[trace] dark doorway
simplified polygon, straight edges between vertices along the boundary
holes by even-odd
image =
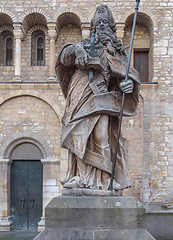
[[[16,160],[12,162],[11,171],[11,215],[13,219],[14,223],[14,229],[31,229],[36,230],[39,222],[42,215],[42,188],[43,184],[42,175],[42,163],[39,161],[30,160],[32,161],[23,160],[25,161],[20,160],[18,161]]]
[[[27,143],[25,144],[21,144],[13,150],[11,157],[12,161],[11,170],[11,202],[10,201],[11,209],[11,215],[13,219],[14,223],[14,229],[19,230],[36,230],[38,226],[38,222],[41,220],[42,212],[42,204],[43,182],[43,168],[42,164],[40,160],[29,160],[34,158],[35,154],[35,159],[42,158],[42,155],[40,151],[36,146],[32,144]],[[29,159],[25,159],[27,156]]]
[[[149,61],[149,52],[148,50],[146,51],[134,51],[134,65],[135,69],[139,72],[141,82],[148,82],[149,80],[149,63],[148,65]]]

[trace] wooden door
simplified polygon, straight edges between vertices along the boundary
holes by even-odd
[[[148,82],[149,80],[149,68],[148,63],[149,61],[148,57],[149,59],[149,52],[147,51],[134,51],[134,65],[135,69],[139,72],[141,82]]]
[[[42,164],[40,161],[28,160],[16,160],[12,162],[11,171],[11,215],[14,221],[14,229],[31,229],[36,230],[39,221],[42,215],[42,199],[43,177],[43,173]]]

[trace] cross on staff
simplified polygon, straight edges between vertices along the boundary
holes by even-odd
[[[95,56],[95,49],[100,49],[104,46],[100,45],[95,45],[95,34],[93,29],[90,40],[90,45],[88,46],[84,46],[84,49],[90,49],[90,50],[89,54],[91,58],[94,58]],[[93,79],[93,73],[94,73],[92,69],[90,69],[89,72],[89,81],[92,81]]]

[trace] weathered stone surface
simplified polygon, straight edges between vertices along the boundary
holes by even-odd
[[[107,230],[103,229],[89,230],[83,230],[75,229],[72,231],[68,229],[61,229],[63,230],[58,230],[52,231],[50,230],[42,232],[33,240],[82,240],[153,240],[155,239],[147,230],[143,229],[111,229]]]
[[[69,227],[94,228],[102,227],[109,228],[137,228],[141,223],[141,217],[144,216],[145,211],[143,207],[137,205],[139,204],[138,199],[131,197],[87,197],[64,196],[55,198],[46,206],[46,228],[56,229],[57,228],[64,227],[68,228]]]
[[[149,212],[151,213],[146,214],[145,220],[145,224],[144,228],[145,228],[157,239],[162,240],[169,239],[173,239],[173,230],[172,226],[173,218],[173,213],[170,208],[169,210],[161,211]]]
[[[149,82],[157,82],[160,84],[142,84],[141,88],[139,108],[135,117],[123,120],[122,134],[127,146],[126,159],[132,183],[132,188],[125,190],[126,194],[130,194],[144,201],[149,201],[154,198],[155,192],[168,192],[173,190],[173,178],[171,168],[173,165],[173,153],[172,149],[173,135],[173,107],[172,109],[173,97],[172,79],[173,73],[172,65],[173,59],[173,28],[172,24],[173,14],[173,10],[172,2],[165,0],[149,0],[140,2],[140,11],[136,26],[134,46],[135,50],[145,49],[149,49]],[[38,119],[32,131],[30,122],[26,121],[25,126],[21,128],[20,121],[20,113],[12,125],[10,123],[14,120],[8,107],[6,111],[3,105],[9,101],[12,109],[18,111],[18,104],[16,104],[16,96],[21,97],[24,95],[31,96],[35,96],[47,103],[54,111],[60,120],[64,111],[65,102],[60,90],[59,84],[46,84],[45,82],[49,76],[49,66],[50,44],[46,22],[51,22],[58,23],[58,37],[56,40],[56,56],[63,45],[69,42],[78,43],[85,36],[89,37],[89,26],[94,10],[98,4],[104,1],[61,0],[59,1],[52,0],[52,1],[43,0],[41,5],[39,0],[28,1],[18,0],[0,0],[1,6],[1,32],[7,28],[4,27],[10,25],[13,32],[13,22],[24,22],[25,27],[29,27],[25,37],[22,41],[21,57],[22,79],[22,84],[11,83],[14,76],[15,62],[13,62],[13,66],[0,66],[0,105],[0,113],[4,115],[3,120],[0,118],[0,142],[2,147],[8,138],[9,139],[15,135],[22,129],[29,132],[44,135],[43,131],[36,129],[36,125],[40,123],[39,119],[44,116],[35,108],[32,112],[26,111],[26,119],[27,121],[29,117],[32,121]],[[124,1],[119,0],[115,1],[110,0],[106,2],[112,10],[117,26],[117,37],[121,37],[125,46],[128,46],[131,33],[131,16],[134,11],[135,1],[130,0]],[[59,139],[54,139],[55,126],[51,132],[52,125],[48,120],[49,124],[45,125],[48,130],[48,135],[45,139],[54,151],[55,158],[61,158],[60,170],[55,171],[55,167],[51,167],[49,163],[46,166],[45,175],[49,178],[57,178],[57,184],[64,179],[67,167],[67,152],[59,147]],[[31,66],[31,33],[36,30],[38,26],[45,34],[45,66]],[[10,188],[8,184],[7,172],[2,165],[0,168],[0,196],[2,196],[0,204],[0,216],[4,216],[4,211],[7,211],[6,218],[9,214]],[[161,52],[155,49],[155,45],[159,44],[164,40],[164,48]],[[42,200],[44,206],[49,202],[52,197],[50,193],[46,193],[46,200]],[[53,115],[50,112],[48,107],[48,118],[52,119]],[[164,196],[154,199],[154,201],[162,201]],[[56,124],[58,131],[60,131],[60,124]],[[1,150],[1,158],[6,149]],[[54,197],[60,193],[54,192]],[[26,110],[26,103],[22,108]],[[15,48],[13,52],[13,58],[15,55]],[[80,20],[83,23],[81,28]],[[167,45],[165,40],[169,40]]]
[[[127,63],[127,57],[121,40],[116,37],[115,30],[115,21],[113,17],[111,9],[105,4],[100,4],[96,9],[92,19],[91,27],[92,31],[90,39],[85,39],[77,44],[73,44],[69,43],[63,47],[57,59],[56,66],[56,74],[59,79],[61,88],[66,100],[66,104],[62,122],[61,137],[61,143],[62,147],[68,149],[68,162],[69,166],[66,177],[62,184],[64,188],[88,188],[96,190],[99,189],[103,190],[109,188],[113,190],[122,190],[132,186],[129,179],[125,162],[125,146],[121,134],[118,135],[120,123],[123,120],[120,118],[122,106],[121,102],[123,102],[123,116],[130,117],[135,115],[139,100],[139,87],[140,83],[139,74],[134,68],[128,65],[128,77],[125,82]],[[118,140],[119,143],[115,151],[115,144]],[[116,165],[113,164],[116,157]],[[126,93],[125,101],[123,97]],[[88,60],[92,60],[91,64]]]
[[[45,230],[36,237],[35,240],[69,240],[73,240],[81,239],[79,240],[101,239],[106,240],[110,239],[113,240],[124,239],[144,240],[154,239],[147,231],[143,229],[143,221],[145,217],[145,211],[138,200],[133,197],[91,197],[63,196],[54,198],[46,207],[46,226]]]

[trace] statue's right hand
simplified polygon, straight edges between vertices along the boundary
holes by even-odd
[[[78,45],[76,45],[75,52],[75,65],[80,66],[78,67],[82,67],[86,65],[87,63],[87,53],[82,46]]]

